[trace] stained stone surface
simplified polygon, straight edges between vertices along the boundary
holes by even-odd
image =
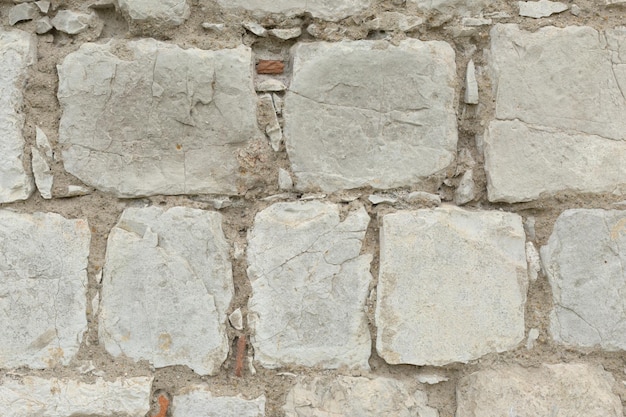
[[[522,417],[551,416],[622,417],[622,407],[620,398],[611,391],[615,383],[612,376],[599,367],[583,364],[556,364],[554,365],[542,365],[537,368],[525,368],[514,366],[498,369],[479,371],[461,379],[457,387],[457,406],[456,417],[494,417],[511,416]]]
[[[427,395],[421,391],[411,393],[403,383],[397,380],[381,377],[371,379],[360,377],[337,376],[339,377],[317,377],[300,380],[287,395],[286,402],[284,407],[285,417],[311,417],[344,416],[374,417],[383,416],[412,417],[438,417],[437,411],[427,406]]]
[[[624,306],[626,301],[626,211],[593,209],[576,209],[564,211],[557,220],[547,245],[541,248],[541,255],[545,271],[551,284],[554,303],[554,308],[551,314],[551,334],[556,341],[572,346],[585,347],[600,347],[605,350],[626,350],[626,311]]]
[[[449,44],[439,41],[422,42],[414,39],[407,39],[395,46],[384,41],[358,41],[302,43],[293,48],[293,78],[286,96],[284,111],[286,146],[299,189],[321,189],[328,192],[337,190],[369,186],[383,189],[410,185],[447,167],[453,160],[456,152],[457,134],[455,108],[456,65],[453,51]]]
[[[150,398],[152,381],[151,377],[120,378],[110,381],[98,377],[92,384],[71,379],[44,378],[28,376],[17,380],[6,377],[0,383],[0,405],[3,417],[69,417],[80,416],[103,417],[144,417],[150,408]]]
[[[378,354],[390,364],[442,365],[454,362],[466,362],[491,352],[501,352],[515,347],[524,337],[524,309],[528,279],[525,251],[525,238],[521,217],[516,214],[494,211],[471,212],[453,207],[442,207],[433,210],[401,211],[383,216],[381,233],[380,272],[377,293],[376,317]]]
[[[25,366],[32,368],[48,368],[58,364],[67,365],[77,352],[87,327],[86,306],[87,267],[90,241],[89,227],[85,220],[70,220],[54,213],[19,214],[9,210],[0,210],[0,329],[0,368],[11,368]]]
[[[229,249],[221,227],[221,214],[196,209],[177,207],[164,211],[156,207],[126,209],[109,235],[103,277],[99,336],[107,351],[116,357],[123,354],[137,361],[148,360],[156,367],[185,364],[201,375],[217,373],[228,352],[228,342],[226,334],[226,315],[233,293],[232,270],[229,258]]]
[[[214,396],[205,386],[196,386],[189,389],[183,394],[175,396],[172,405],[172,417],[191,417],[195,416],[210,417],[261,417],[265,416],[265,398],[263,395],[255,399],[249,400],[240,397]]]
[[[186,0],[118,0],[119,7],[125,13],[134,21],[151,21],[157,23],[163,23],[175,26],[182,24],[190,15],[190,8]]]
[[[252,330],[251,340],[254,347],[255,358],[265,367],[274,368],[289,364],[335,368],[342,366],[367,368],[371,342],[365,312],[365,302],[371,277],[369,270],[372,255],[359,255],[370,218],[362,206],[347,213],[344,220],[340,220],[340,207],[334,204],[311,201],[312,202],[277,203],[258,213],[248,237],[248,274],[252,287],[252,294],[248,306],[248,323]]]
[[[256,98],[252,81],[251,50],[243,46],[233,49],[210,51],[191,48],[186,50],[150,39],[142,39],[137,41],[100,44],[84,43],[79,50],[68,55],[58,69],[60,82],[58,96],[63,111],[59,131],[59,142],[62,146],[65,169],[89,185],[120,197],[132,197],[159,194],[211,193],[238,194],[238,172],[237,151],[250,140],[261,136],[255,118]]]
[[[282,13],[288,15],[293,15],[302,14],[307,11],[314,17],[332,21],[337,21],[354,14],[356,14],[368,8],[373,0],[218,0],[218,3],[225,8],[240,8],[265,13]]]
[[[547,0],[541,0],[537,1],[518,1],[519,11],[519,15],[522,16],[536,18],[540,18],[549,16],[553,14],[560,13],[568,9],[567,3],[555,2]]]
[[[520,202],[537,198],[542,193],[548,195],[567,190],[582,192],[626,191],[626,168],[620,162],[626,154],[626,48],[626,28],[607,29],[604,33],[585,26],[571,26],[563,28],[545,27],[531,33],[511,24],[504,25],[498,24],[491,30],[490,65],[496,101],[496,120],[488,126],[485,169],[488,177],[488,193],[490,201]]]
[[[23,89],[26,84],[28,68],[36,62],[36,42],[29,33],[18,30],[5,31],[0,29],[0,89],[0,96],[0,203],[4,203],[27,199],[34,189],[33,179],[24,170],[24,144],[23,129],[25,116],[21,109],[23,102]]]

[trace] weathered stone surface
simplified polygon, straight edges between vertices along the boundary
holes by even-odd
[[[489,200],[494,201],[515,202],[528,201],[564,190],[570,190],[582,192],[607,192],[626,193],[626,187],[626,145],[626,141],[610,140],[594,135],[559,132],[552,129],[529,125],[514,119],[514,121],[492,121],[484,136],[485,169],[487,176],[487,188]]]
[[[525,368],[514,366],[501,369],[480,371],[463,378],[457,387],[457,406],[456,417],[551,416],[622,417],[621,401],[618,396],[612,393],[613,379],[611,375],[600,368],[584,364],[557,364],[555,365],[543,365],[538,368]]]
[[[377,294],[376,321],[378,328],[377,351],[389,364],[442,365],[453,362],[466,362],[490,352],[500,352],[515,347],[524,337],[524,307],[528,282],[525,252],[525,240],[521,217],[515,214],[500,212],[471,212],[452,207],[401,212],[385,215],[382,219],[380,273]]]
[[[277,203],[258,213],[248,239],[248,273],[252,286],[252,294],[248,306],[248,324],[254,330],[251,340],[255,350],[255,357],[264,367],[273,368],[289,364],[335,368],[342,365],[367,368],[371,342],[365,312],[365,302],[371,277],[369,270],[372,255],[359,255],[369,220],[369,216],[363,207],[348,213],[344,221],[340,220],[339,206],[312,200],[311,202]]]
[[[166,24],[174,26],[180,25],[190,16],[190,8],[186,0],[118,0],[119,8],[134,21],[143,22],[150,22]]]
[[[493,2],[490,0],[407,0],[407,5],[414,5],[423,10],[430,11],[435,11],[446,14],[466,16],[475,15],[479,14],[484,8]]]
[[[53,176],[47,162],[41,152],[36,147],[31,147],[32,161],[32,168],[35,181],[37,188],[44,199],[52,199],[52,194]]]
[[[471,201],[475,198],[475,183],[473,179],[473,170],[470,169],[465,172],[462,177],[458,187],[455,191],[454,200],[456,205],[463,205]]]
[[[59,132],[59,142],[65,146],[63,157],[66,170],[88,184],[121,197],[161,194],[208,193],[237,194],[238,166],[236,151],[248,141],[260,136],[255,117],[256,96],[252,82],[250,49],[244,46],[235,49],[212,51],[182,48],[148,39],[125,43],[83,44],[77,52],[69,54],[58,68],[60,81],[58,95],[63,111]],[[127,48],[132,58],[122,59],[114,54],[118,48]]]
[[[560,13],[567,10],[568,8],[567,4],[559,2],[555,2],[547,0],[540,0],[538,1],[519,1],[518,3],[520,16],[536,18],[540,18],[549,16],[553,14]]]
[[[411,394],[405,385],[397,380],[381,377],[370,379],[362,377],[335,376],[333,377],[318,377],[307,379],[302,379],[288,393],[284,407],[285,417],[304,417],[348,416],[371,417],[386,416],[409,417],[438,417],[437,411],[427,406],[427,395],[419,390]]]
[[[23,101],[23,89],[25,85],[28,67],[34,64],[36,60],[36,41],[26,32],[16,30],[8,31],[0,31],[0,74],[3,74],[0,78],[0,114],[0,203],[3,203],[27,199],[35,188],[32,179],[25,171],[23,163],[24,153],[24,140],[22,131],[24,124],[24,113],[20,111]]]
[[[56,30],[70,34],[78,34],[88,29],[95,19],[95,15],[76,12],[71,10],[60,10],[50,22]]]
[[[40,16],[38,9],[35,5],[28,3],[23,3],[12,7],[9,11],[8,17],[9,21],[9,25],[14,25],[19,22],[23,21],[32,20]]]
[[[553,232],[546,246],[541,248],[541,255],[545,271],[551,284],[554,303],[550,328],[553,338],[557,341],[571,346],[588,347],[599,346],[606,350],[626,350],[626,311],[624,305],[626,301],[626,211],[585,210],[584,209],[566,210],[556,221]]]
[[[157,368],[176,364],[187,365],[199,374],[215,374],[228,354],[228,342],[226,334],[226,315],[233,293],[232,271],[229,256],[229,248],[222,231],[220,214],[196,209],[177,207],[164,211],[156,207],[140,209],[127,208],[109,235],[104,269],[99,334],[108,352],[115,356],[123,354],[135,360],[148,360]]]
[[[475,65],[472,59],[468,63],[466,71],[464,102],[468,104],[479,104],[479,99],[478,86],[475,73]]]
[[[455,157],[457,138],[454,93],[456,71],[453,51],[448,43],[435,41],[426,42],[410,39],[401,42],[396,46],[383,41],[362,41],[331,43],[304,43],[294,47],[293,79],[286,97],[284,112],[286,146],[298,184],[298,189],[320,188],[324,191],[370,186],[383,189],[409,185],[447,167]]]
[[[404,31],[404,32],[413,30],[423,23],[423,18],[416,16],[410,16],[396,12],[384,12],[376,15],[375,18],[365,23],[366,27],[370,30],[395,31]]]
[[[218,0],[218,3],[225,8],[240,8],[265,13],[279,13],[286,14],[291,16],[308,12],[314,17],[331,21],[337,21],[354,14],[356,14],[368,8],[373,0],[265,0]]]
[[[255,399],[250,400],[246,400],[240,397],[235,397],[213,396],[208,387],[202,386],[190,387],[186,393],[175,396],[172,407],[172,417],[190,417],[194,416],[211,417],[261,417],[265,416],[265,397],[261,396]]]
[[[36,23],[35,32],[38,34],[43,34],[47,33],[53,29],[53,26],[51,21],[48,16],[44,16],[43,18],[37,20]]]
[[[150,408],[150,398],[152,377],[119,378],[113,381],[106,381],[101,378],[97,378],[94,383],[87,383],[69,379],[29,377],[24,377],[16,380],[5,377],[0,384],[0,407],[3,417],[65,417],[82,416],[105,417],[144,417]]]
[[[87,266],[89,250],[90,234],[87,222],[83,220],[68,220],[55,213],[18,214],[7,210],[0,210],[0,326],[3,330],[0,334],[0,368],[27,366],[33,368],[45,368],[60,364],[66,365],[77,352],[87,326],[86,307]]]

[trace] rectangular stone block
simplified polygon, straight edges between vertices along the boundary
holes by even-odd
[[[253,333],[251,337],[256,359],[265,367],[272,368],[289,365],[316,366],[327,368],[337,368],[341,366],[367,368],[371,349],[371,342],[365,310],[365,302],[372,277],[369,271],[372,255],[359,255],[370,218],[363,207],[347,213],[345,220],[340,221],[340,207],[331,203],[313,202],[277,203],[258,213],[248,239],[248,274],[252,287],[252,295],[248,304],[248,323]]]
[[[124,355],[137,361],[148,360],[156,367],[185,364],[199,374],[216,374],[227,355],[226,315],[233,293],[232,268],[229,257],[229,248],[221,227],[222,218],[219,213],[181,207],[175,207],[165,211],[156,206],[140,209],[130,208],[125,211],[109,235],[103,275],[99,326],[99,336],[107,351],[114,356]]]
[[[556,221],[553,232],[546,246],[541,248],[541,256],[545,272],[551,284],[554,306],[551,316],[550,330],[554,339],[558,342],[575,347],[598,347],[609,351],[626,350],[626,312],[624,308],[626,299],[626,211],[593,209],[574,209],[563,212]]]
[[[24,147],[23,128],[25,120],[25,116],[22,110],[23,100],[23,90],[26,84],[28,68],[36,62],[36,43],[31,34],[17,30],[8,31],[0,30],[0,85],[0,149],[0,203],[4,203],[27,199],[34,189],[33,180],[24,168]]]
[[[403,211],[382,216],[380,266],[376,312],[378,354],[390,364],[443,365],[454,362],[467,362],[491,352],[501,352],[515,347],[524,338],[524,313],[528,278],[525,251],[525,238],[521,217],[515,214],[495,211],[483,212],[471,212],[452,207],[444,207],[432,210]]]
[[[86,220],[70,220],[54,213],[21,214],[6,210],[0,210],[0,329],[0,368],[30,367],[39,369],[68,364],[78,351],[84,333],[87,329],[86,304],[87,269],[90,240],[90,232]]]
[[[121,10],[129,16],[131,20],[141,23],[145,22],[150,23],[162,24],[176,26],[180,25],[190,16],[190,8],[186,0],[161,0],[157,1],[151,0],[118,0],[118,4]]]
[[[267,14],[272,13],[280,13],[292,16],[298,14],[309,13],[314,17],[331,21],[337,21],[363,11],[369,7],[373,0],[218,0],[219,5],[226,8],[239,8]]]
[[[181,48],[150,39],[143,39],[126,43],[83,44],[79,50],[68,55],[58,68],[59,76],[58,98],[63,111],[59,132],[59,141],[63,146],[64,168],[87,184],[120,197],[133,197],[160,194],[169,195],[203,193],[238,194],[241,177],[236,153],[250,140],[262,137],[256,122],[256,95],[252,81],[251,50],[246,47],[213,51]]]
[[[182,394],[174,396],[172,407],[172,417],[192,417],[196,416],[209,417],[265,417],[265,398],[263,395],[255,399],[247,400],[239,396],[235,397],[229,396],[215,396],[209,391],[208,387],[202,386],[196,386],[186,389]]]
[[[151,377],[119,378],[110,382],[98,377],[93,384],[70,379],[29,377],[24,377],[16,380],[5,377],[0,384],[0,407],[3,417],[72,417],[79,416],[102,417],[144,417],[150,408],[150,397],[152,381]]]
[[[448,43],[437,41],[423,42],[409,38],[396,46],[384,41],[362,41],[331,43],[304,43],[296,45],[293,50],[293,79],[286,97],[284,110],[286,146],[299,189],[304,190],[319,188],[326,192],[368,186],[384,189],[411,185],[445,168],[455,159],[457,136],[455,105],[456,68],[454,52]]]

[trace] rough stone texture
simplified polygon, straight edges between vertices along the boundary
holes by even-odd
[[[76,380],[54,378],[48,379],[36,377],[24,377],[18,380],[7,378],[0,382],[0,407],[3,417],[68,417],[79,416],[102,417],[144,417],[149,410],[152,377],[139,377],[106,381],[101,378],[97,378],[94,383],[87,383]]]
[[[468,63],[466,70],[465,89],[464,98],[464,102],[468,104],[479,104],[479,97],[478,86],[475,73],[475,65],[472,59]]]
[[[95,14],[89,14],[79,13],[69,10],[60,10],[50,21],[54,28],[62,32],[73,35],[83,32],[88,29],[90,25],[95,21]]]
[[[365,312],[365,302],[371,277],[369,267],[372,255],[359,255],[370,218],[363,207],[348,213],[346,219],[341,221],[338,205],[312,201],[312,202],[278,203],[258,213],[248,239],[248,273],[252,286],[252,294],[248,306],[248,323],[253,331],[252,340],[255,350],[255,357],[264,367],[273,368],[289,364],[335,368],[343,366],[367,368],[371,342]]]
[[[24,140],[22,131],[24,124],[24,115],[20,110],[23,103],[23,87],[25,86],[28,67],[34,64],[36,60],[36,41],[28,33],[16,30],[8,31],[0,30],[0,81],[0,145],[0,203],[3,203],[27,199],[34,189],[33,181],[25,171],[23,163],[24,153]]]
[[[51,199],[52,195],[51,191],[53,183],[53,176],[49,166],[41,152],[36,147],[31,147],[32,161],[32,169],[36,185],[42,197],[46,199]]]
[[[626,181],[626,169],[619,164],[626,152],[626,99],[623,91],[626,86],[626,29],[621,28],[606,30],[606,43],[601,33],[589,27],[544,27],[533,33],[521,30],[515,25],[496,25],[491,32],[490,64],[496,99],[496,119],[488,127],[485,168],[488,176],[489,200],[511,202],[526,201],[536,198],[542,193],[550,194],[562,190],[572,190],[584,192],[622,191]]]
[[[410,394],[407,388],[397,380],[381,377],[371,379],[360,377],[337,376],[339,377],[317,377],[306,380],[301,378],[288,394],[284,408],[285,417],[311,417],[344,416],[375,417],[383,416],[406,417],[438,417],[437,411],[427,406],[427,395],[420,391]]]
[[[551,315],[551,333],[556,341],[573,346],[588,347],[599,346],[606,350],[626,350],[626,311],[624,306],[626,299],[626,211],[607,211],[598,209],[590,210],[576,209],[566,211],[558,218],[551,236],[546,246],[541,248],[541,255],[545,271],[551,284],[554,303],[554,308]]]
[[[220,214],[196,209],[177,207],[164,211],[155,206],[143,209],[127,208],[109,235],[103,278],[99,336],[107,351],[116,356],[123,354],[135,360],[148,359],[156,368],[178,364],[190,366],[197,374],[215,374],[228,354],[228,342],[225,331],[226,313],[233,294],[232,270],[229,258],[229,248],[222,231]]]
[[[237,194],[237,149],[260,134],[255,119],[256,96],[251,79],[251,50],[242,46],[235,49],[211,51],[182,48],[148,39],[125,43],[83,44],[77,52],[69,54],[58,68],[60,81],[58,95],[63,111],[59,132],[59,142],[64,145],[63,158],[66,170],[88,184],[121,197],[131,197],[156,194],[213,193]],[[131,59],[123,59],[115,55],[117,48],[128,48]]]
[[[437,41],[425,42],[409,39],[401,41],[397,47],[384,41],[362,41],[331,43],[320,42],[300,44],[294,47],[293,79],[286,97],[284,110],[286,146],[299,189],[320,188],[324,191],[333,191],[344,188],[354,188],[368,185],[383,189],[409,185],[447,167],[454,160],[457,140],[456,118],[454,107],[455,68],[454,53],[449,44]]]
[[[10,25],[14,25],[19,22],[24,21],[31,20],[35,19],[40,16],[38,9],[35,5],[28,3],[23,3],[12,7],[9,12],[8,20]]]
[[[180,25],[190,16],[190,9],[187,0],[118,0],[119,8],[134,21],[144,21],[171,25],[176,26]]]
[[[457,14],[463,16],[478,15],[484,8],[492,3],[492,0],[407,0],[407,5],[414,5],[423,10],[428,11],[434,11],[446,14]]]
[[[500,352],[515,347],[524,337],[524,308],[528,278],[525,253],[525,237],[520,215],[501,212],[471,212],[452,207],[443,207],[432,210],[403,211],[386,215],[382,219],[379,280],[377,294],[376,321],[378,328],[377,351],[389,364],[442,365],[453,362],[466,362],[490,352]]]
[[[27,366],[31,368],[47,368],[60,364],[67,365],[78,350],[84,333],[87,328],[86,307],[87,263],[90,241],[90,233],[86,220],[68,220],[55,213],[20,214],[6,210],[0,210],[0,326],[3,330],[0,334],[0,368]]]
[[[337,21],[354,14],[356,14],[368,8],[373,0],[266,0],[218,0],[218,3],[225,8],[240,8],[265,13],[283,13],[291,16],[308,12],[314,17],[331,21]]]
[[[518,3],[520,16],[536,18],[540,18],[549,16],[553,14],[560,13],[567,10],[568,8],[567,4],[559,2],[554,2],[546,0],[541,0],[539,1],[519,1]]]
[[[462,379],[457,387],[457,408],[456,417],[490,417],[513,416],[519,417],[552,416],[574,417],[578,416],[593,417],[619,417],[623,416],[620,398],[611,391],[615,381],[610,374],[599,368],[584,364],[557,364],[555,365],[543,365],[538,368],[525,368],[514,366],[496,370],[485,370],[474,373]]]
[[[196,416],[209,417],[261,417],[265,416],[265,397],[261,396],[252,400],[246,400],[240,397],[214,397],[207,387],[203,386],[197,386],[190,389],[184,394],[175,396],[173,401],[172,410],[172,417],[192,417]]]

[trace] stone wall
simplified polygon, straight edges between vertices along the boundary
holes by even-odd
[[[0,394],[0,416],[98,417],[269,416],[570,417],[623,416],[626,393],[626,6],[623,0],[530,1],[446,0],[3,0],[0,4]]]

